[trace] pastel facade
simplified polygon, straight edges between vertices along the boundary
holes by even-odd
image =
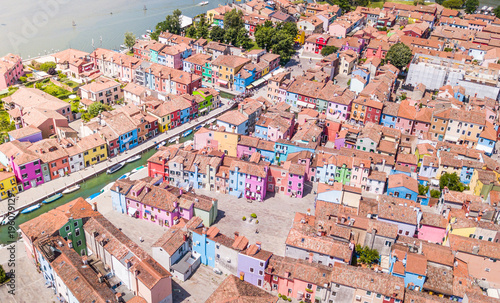
[[[22,61],[20,56],[9,53],[0,59],[0,91],[5,89],[15,84],[19,78],[23,75],[23,66]]]

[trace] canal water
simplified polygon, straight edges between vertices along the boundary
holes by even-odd
[[[115,181],[125,173],[143,165],[147,166],[147,160],[156,152],[155,148],[142,154],[142,158],[135,162],[126,165],[125,167],[113,174],[107,174],[104,172],[80,184],[81,188],[77,191],[72,193],[63,195],[63,197],[53,203],[47,204],[42,204],[42,207],[35,211],[27,214],[20,214],[15,220],[16,231],[19,225],[55,208],[65,204],[79,197],[86,199],[91,195],[100,191],[104,187],[110,183]],[[9,237],[8,226],[0,226],[0,244],[6,244],[13,241]],[[188,136],[180,139],[180,142],[184,142],[188,140],[192,140],[194,136],[193,133]]]

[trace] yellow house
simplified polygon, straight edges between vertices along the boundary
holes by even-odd
[[[219,84],[227,85],[229,83],[233,84],[235,76],[245,64],[251,62],[251,59],[238,56],[228,55],[219,55],[212,63],[212,67],[216,72],[214,79],[214,84],[216,78]]]
[[[3,170],[1,171],[0,172],[0,195],[2,200],[7,198],[9,197],[9,193],[13,195],[17,194],[18,193],[17,184],[16,178],[14,173]]]
[[[222,129],[218,129],[220,130],[214,131],[214,138],[218,143],[218,150],[225,153],[225,154],[229,156],[236,157],[237,155],[237,148],[239,140],[239,135],[236,133],[232,133],[226,132]]]
[[[158,124],[159,132],[164,132],[168,130],[171,123],[173,119],[175,109],[173,108],[174,104],[173,102],[163,102],[163,103],[153,110],[146,111],[154,117],[158,119]]]
[[[108,158],[108,152],[105,140],[97,133],[83,138],[76,144],[81,148],[82,152],[83,150],[85,168],[86,167],[90,166],[105,160]]]
[[[299,31],[294,41],[297,43],[301,44],[299,45],[304,45],[305,41],[305,32],[303,31]]]
[[[456,217],[452,217],[449,224],[448,223],[445,239],[443,242],[443,246],[446,243],[450,234],[466,237],[470,237],[471,235],[475,234],[477,228],[477,224],[474,220],[457,218]]]
[[[436,178],[438,179],[440,178],[442,174],[447,173],[451,173],[449,174],[456,173],[459,177],[461,172],[463,162],[461,161],[463,160],[456,159],[453,154],[446,152],[441,152],[439,158],[440,158],[440,162],[439,167],[436,174]]]
[[[214,16],[217,16],[222,15],[231,10],[232,9],[228,6],[226,5],[224,6],[220,6],[213,9],[207,11],[206,14],[206,18],[209,24],[212,24],[213,22]]]

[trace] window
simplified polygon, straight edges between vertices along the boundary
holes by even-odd
[[[82,241],[80,240],[78,240],[77,243],[76,247],[77,245],[78,247],[82,245]]]
[[[254,272],[254,268],[250,268],[249,272],[250,271],[252,274]]]
[[[310,289],[312,289],[313,285],[312,287],[312,284],[307,284],[307,288]]]
[[[74,224],[75,227],[78,227],[78,221],[75,221]]]
[[[391,247],[392,243],[393,242],[387,241],[386,240],[384,245],[388,247]]]
[[[69,231],[70,230],[70,226],[66,226],[65,229],[65,231]]]

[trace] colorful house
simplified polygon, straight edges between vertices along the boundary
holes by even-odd
[[[18,192],[16,177],[14,173],[12,172],[6,171],[4,166],[0,172],[0,197],[2,200],[10,197],[17,194]]]
[[[238,271],[241,279],[256,286],[262,287],[264,284],[264,272],[272,255],[272,252],[266,251],[261,249],[261,242],[257,242],[249,246],[238,254]]]
[[[426,279],[427,269],[427,258],[423,255],[407,252],[397,249],[396,249],[391,253],[390,266],[390,271],[391,275],[398,277],[404,278],[405,286],[406,288],[417,291],[422,291],[423,286]]]
[[[267,162],[261,161],[261,154],[257,152],[251,155],[249,162],[238,160],[232,162],[230,167],[229,188],[230,194],[234,195],[239,197],[243,195],[248,199],[253,200],[262,201],[266,198],[268,177],[269,163]]]
[[[439,244],[442,244],[445,238],[446,230],[448,224],[448,220],[443,215],[430,213],[425,212],[422,216],[418,230],[418,239],[422,239],[421,240]]]
[[[108,153],[106,141],[97,133],[92,135],[84,137],[79,141],[78,140],[77,144],[83,152],[84,161],[85,167],[90,166],[105,160],[108,158]]]
[[[405,174],[393,174],[388,177],[388,182],[387,195],[406,199],[410,200],[417,201],[418,191],[418,181],[410,177]]]

